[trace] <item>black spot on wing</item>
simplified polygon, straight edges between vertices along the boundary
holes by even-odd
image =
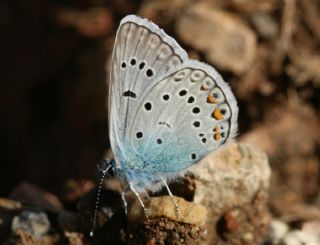
[[[124,92],[123,93],[124,98],[125,97],[129,97],[136,98],[136,94],[133,92],[129,90],[128,90]]]
[[[170,124],[166,122],[161,121],[157,123],[160,124],[158,125],[165,126],[171,129],[171,125]]]

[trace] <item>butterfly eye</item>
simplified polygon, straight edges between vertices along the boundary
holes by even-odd
[[[112,177],[115,177],[116,175],[115,167],[113,165],[109,167],[107,171],[107,174]]]

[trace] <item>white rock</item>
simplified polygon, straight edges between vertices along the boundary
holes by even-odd
[[[50,227],[50,222],[46,214],[42,212],[23,211],[20,215],[14,217],[12,223],[12,231],[15,232],[19,230],[22,230],[29,233],[34,236],[34,237],[39,238],[41,237],[47,233]]]
[[[273,220],[270,226],[267,239],[269,241],[273,244],[276,245],[281,244],[282,241],[286,234],[288,233],[289,229],[286,223],[283,222],[278,220]]]
[[[283,244],[286,245],[302,245],[300,244],[309,245],[319,245],[320,243],[320,238],[314,235],[313,234],[298,230],[294,230],[296,231],[289,232],[285,237],[283,240]]]

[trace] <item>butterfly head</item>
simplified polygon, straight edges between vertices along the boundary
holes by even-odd
[[[109,160],[110,159],[105,159],[101,162],[99,167],[101,172],[106,175],[113,177],[115,177],[117,174],[115,163],[115,161],[113,159]]]

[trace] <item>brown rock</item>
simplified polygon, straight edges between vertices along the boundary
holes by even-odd
[[[235,1],[225,1],[223,2],[227,2],[227,6],[230,8],[232,8],[242,12],[259,12],[257,11],[264,12],[270,12],[275,10],[279,8],[281,3],[283,3],[279,0],[261,0],[257,1],[251,0],[239,0]]]
[[[1,208],[9,210],[20,210],[22,206],[23,205],[19,202],[12,200],[4,198],[1,198],[0,196],[0,208]]]
[[[250,68],[254,60],[256,51],[256,35],[246,24],[242,19],[225,11],[219,10],[208,4],[201,3],[190,6],[185,13],[181,15],[177,22],[176,31],[180,38],[187,44],[205,54],[208,61],[222,68],[233,72],[236,74],[242,74]]]
[[[45,191],[38,187],[34,185],[27,182],[22,182],[16,187],[10,195],[10,198],[15,200],[22,201],[26,202],[27,203],[35,205],[49,211],[56,213],[60,212],[63,208],[63,206],[59,199],[53,194],[49,192]]]
[[[40,238],[37,238],[33,236],[29,233],[25,231],[21,230],[17,230],[8,240],[4,242],[4,245],[40,245],[38,244],[44,245],[48,245],[57,244],[57,243],[59,240],[59,235],[55,234],[56,235],[47,235]]]
[[[288,211],[288,207],[307,200],[311,200],[318,194],[319,172],[319,162],[315,153],[319,143],[319,133],[320,135],[319,120],[316,114],[311,107],[299,101],[291,100],[292,105],[287,105],[283,103],[279,104],[278,107],[273,109],[268,112],[268,117],[260,125],[241,137],[241,142],[249,143],[258,146],[268,154],[273,171],[270,189],[270,202],[274,210],[277,210],[278,215],[285,215]]]
[[[61,9],[57,12],[56,17],[57,22],[61,25],[68,27],[72,27],[79,33],[83,35],[91,38],[95,38],[107,35],[113,30],[113,17],[110,11],[106,8],[96,7],[97,8],[86,9],[88,10],[66,9]]]
[[[83,234],[75,232],[65,232],[65,237],[67,238],[70,245],[81,245],[85,244],[83,240]]]
[[[174,197],[180,209],[180,214],[178,216],[173,202],[169,196],[164,196],[160,197],[155,197],[151,198],[145,203],[148,210],[148,219],[146,219],[143,209],[138,201],[135,202],[131,208],[128,216],[129,224],[129,230],[128,234],[129,244],[200,244],[203,242],[206,235],[206,230],[204,226],[206,222],[207,214],[206,208],[199,204],[195,204],[178,197]]]
[[[207,227],[210,233],[208,233],[207,244],[260,244],[270,221],[270,216],[267,210],[266,204],[268,195],[269,180],[271,172],[266,155],[260,150],[249,145],[233,144],[206,158],[192,169],[196,177],[196,189],[194,199],[195,203],[200,203],[208,208],[208,219]]]
[[[150,0],[143,3],[138,13],[139,15],[149,19],[156,23],[160,26],[164,26],[169,24],[175,20],[180,13],[181,13],[182,9],[186,7],[189,1],[190,0],[164,0],[160,1],[156,0]]]
[[[178,217],[176,211],[173,201],[170,196],[162,196],[160,197],[154,197],[150,199],[147,205],[148,211],[148,219],[153,220],[151,219],[156,219],[160,217],[165,217],[181,222],[201,226],[205,225],[207,213],[206,208],[201,205],[196,205],[190,202],[185,201],[183,198],[177,197],[173,197],[181,210]],[[140,203],[137,200],[133,205],[128,216],[130,222],[134,222],[139,223],[144,222],[145,215]]]

